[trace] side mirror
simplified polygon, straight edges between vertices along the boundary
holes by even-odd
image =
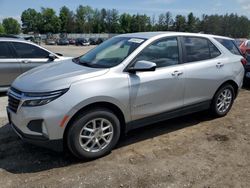
[[[59,53],[55,53],[59,56],[63,56],[63,54]]]
[[[48,58],[50,61],[54,61],[57,57],[55,55],[51,54],[49,54]]]
[[[143,60],[139,61],[137,61],[134,65],[134,66],[129,68],[128,71],[128,72],[133,73],[140,71],[142,72],[155,71],[156,67],[156,64],[152,62]]]

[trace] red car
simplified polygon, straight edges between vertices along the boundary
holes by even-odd
[[[250,48],[250,40],[245,40],[240,44],[239,48],[244,56],[245,56],[247,51],[249,52]]]

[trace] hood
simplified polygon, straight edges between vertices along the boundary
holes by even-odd
[[[108,72],[109,69],[103,69],[91,68],[81,65],[75,63],[70,60],[66,60],[59,63],[52,63],[35,68],[25,73],[20,76],[13,82],[12,87],[24,92],[44,92],[58,90],[68,88],[74,82],[102,75]]]

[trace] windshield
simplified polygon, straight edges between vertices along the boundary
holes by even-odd
[[[86,54],[78,58],[74,59],[74,61],[80,64],[82,64],[89,67],[98,68],[110,68],[115,66],[119,64],[127,57],[146,40],[144,39],[135,38],[119,37],[115,37],[113,38],[108,40]]]

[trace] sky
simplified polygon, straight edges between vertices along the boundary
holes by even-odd
[[[88,5],[94,8],[99,8],[97,9],[106,8],[110,9],[114,8],[117,9],[121,13],[139,13],[146,14],[150,16],[156,16],[162,13],[169,11],[174,15],[181,14],[186,15],[190,12],[194,12],[195,16],[200,16],[203,14],[215,14],[236,13],[240,15],[244,15],[250,18],[250,0],[122,0],[58,0],[0,0],[0,21],[4,18],[8,17],[12,17],[16,19],[20,22],[20,18],[23,11],[29,8],[33,8],[40,12],[41,7],[47,7],[54,8],[58,13],[61,7],[65,5],[72,10],[76,10],[79,5]]]

